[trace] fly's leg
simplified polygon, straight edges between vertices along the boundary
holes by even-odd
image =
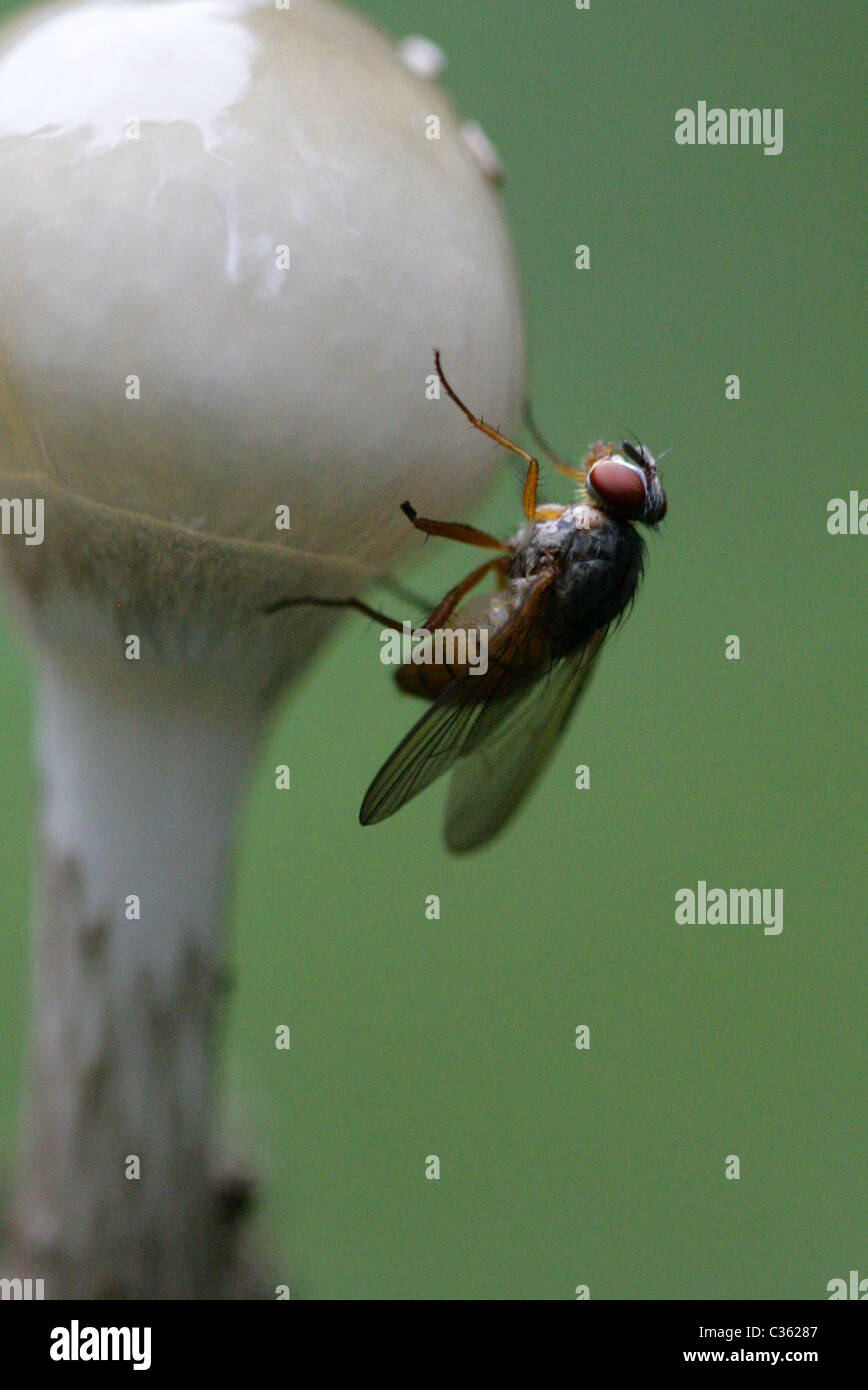
[[[550,447],[542,436],[537,426],[531,411],[530,401],[526,400],[524,411],[525,423],[541,451],[556,470],[584,485],[586,475],[586,468],[591,465],[586,461],[585,469],[580,469],[568,463],[557,455]]]
[[[501,579],[505,579],[511,557],[504,555],[488,561],[475,569],[456,585],[440,600],[423,626],[430,631],[436,628],[451,614],[462,597],[468,592],[490,571],[495,571]],[[356,598],[342,599],[331,599],[315,597],[295,597],[278,600],[261,611],[269,615],[297,606],[316,606],[354,609],[395,631],[403,632],[403,624]]]
[[[590,447],[585,459],[584,464],[583,478],[594,462],[611,455],[612,451],[612,444],[599,441]]]
[[[537,459],[473,413],[456,393],[446,378],[442,368],[439,351],[435,351],[435,365],[438,376],[447,394],[465,415],[472,425],[494,441],[527,461],[528,469],[525,479],[522,496],[522,503],[525,515],[530,520],[535,519],[537,489],[539,473],[539,465]]]
[[[315,597],[296,597],[279,600],[265,607],[262,611],[270,615],[297,606],[313,606],[343,608],[352,608],[377,621],[386,627],[399,632],[403,632],[403,623],[389,617],[356,598],[342,599],[331,599]]]
[[[429,631],[435,631],[449,617],[463,597],[490,571],[495,570],[501,579],[505,579],[509,564],[509,557],[503,556],[486,562],[472,571],[443,597],[422,626]]]
[[[401,503],[401,509],[416,529],[426,534],[455,540],[480,547],[502,551],[508,550],[508,546],[496,537],[470,525],[454,522],[441,522],[419,516],[409,502]]]

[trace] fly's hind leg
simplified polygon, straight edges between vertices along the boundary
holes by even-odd
[[[451,615],[462,598],[490,571],[495,571],[502,582],[505,578],[511,561],[507,555],[486,562],[472,571],[462,580],[446,593],[422,626],[429,631],[435,631]]]
[[[342,608],[350,608],[360,612],[387,627],[398,632],[403,632],[403,624],[399,621],[391,618],[356,598],[332,599],[311,596],[277,600],[262,610],[265,614],[270,615],[297,606],[312,606]]]

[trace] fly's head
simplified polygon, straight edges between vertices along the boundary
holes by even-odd
[[[591,503],[613,519],[642,523],[649,526],[656,526],[666,514],[667,502],[653,456],[644,446],[635,446],[625,439],[615,448],[595,459],[588,468],[585,484]]]

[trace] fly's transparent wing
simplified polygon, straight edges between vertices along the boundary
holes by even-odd
[[[540,635],[535,622],[538,602],[555,576],[546,571],[529,592],[523,604],[489,643],[487,672],[478,676],[463,666],[449,686],[407,734],[372,781],[361,806],[360,823],[371,824],[389,817],[452,767],[454,763],[484,742],[522,701],[528,688],[548,665],[540,651]]]
[[[446,814],[446,842],[451,851],[461,853],[479,847],[497,833],[520,805],[550,758],[574,706],[585,688],[607,631],[602,627],[574,654],[553,666],[542,679],[521,694],[487,739],[474,738],[471,751],[455,770],[449,792]]]

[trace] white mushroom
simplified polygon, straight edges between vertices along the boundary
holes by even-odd
[[[496,450],[428,389],[434,347],[467,398],[505,426],[515,420],[522,392],[522,328],[512,257],[501,213],[441,93],[406,70],[391,42],[350,13],[319,0],[294,0],[288,9],[261,0],[113,0],[38,7],[0,33],[0,483],[5,531],[0,548],[13,599],[31,636],[38,671],[42,878],[36,928],[34,1037],[16,1248],[25,1273],[47,1276],[46,1296],[216,1297],[243,1287],[208,1176],[212,1154],[215,1039],[224,970],[224,902],[237,799],[268,710],[335,620],[331,610],[295,608],[270,617],[261,610],[281,596],[353,594],[417,539],[398,508],[407,495],[428,515],[456,514],[470,505],[496,467]],[[33,545],[14,525],[34,499],[44,499],[44,539]]]

